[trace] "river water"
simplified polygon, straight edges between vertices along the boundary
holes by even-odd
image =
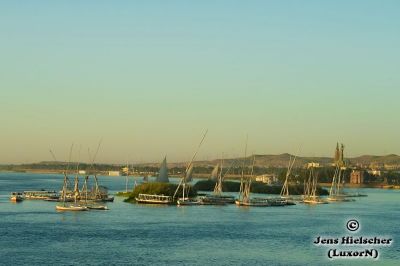
[[[314,206],[299,204],[295,206],[259,208],[244,208],[233,205],[225,206],[155,206],[124,203],[122,198],[117,197],[113,203],[107,203],[110,211],[64,212],[56,212],[55,207],[56,203],[52,202],[26,200],[20,203],[10,203],[9,198],[10,192],[16,191],[45,189],[58,191],[62,188],[63,176],[59,175],[15,173],[0,173],[0,265],[210,265],[363,265],[373,262],[379,265],[399,265],[400,259],[400,204],[400,190],[362,189],[351,191],[368,194],[368,197],[356,198],[355,202],[336,203]],[[317,246],[312,243],[319,236],[339,237],[348,235],[369,237],[374,236],[393,238],[394,243],[389,247],[375,247],[379,252],[379,260],[354,258],[328,260],[327,253],[331,246]],[[99,177],[101,185],[108,187],[111,193],[125,190],[125,177]],[[357,232],[351,233],[346,228],[346,222],[351,219],[357,219],[361,226]],[[355,248],[362,251],[366,246]],[[347,248],[337,247],[340,251]]]

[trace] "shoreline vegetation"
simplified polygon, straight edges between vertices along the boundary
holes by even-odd
[[[151,183],[144,183],[136,186],[134,190],[130,192],[120,192],[116,194],[116,196],[127,197],[124,201],[127,202],[132,203],[136,202],[136,197],[140,194],[148,194],[169,196],[173,197],[178,185],[169,183],[149,182]],[[266,194],[279,195],[281,191],[282,187],[281,185],[268,185],[264,183],[258,182],[253,182],[251,186],[251,192],[258,194]],[[189,193],[188,197],[194,197],[198,195],[197,191],[204,191],[213,192],[216,182],[212,180],[201,180],[189,188]],[[236,181],[223,181],[223,192],[239,192],[240,188],[240,183]],[[302,195],[304,189],[303,185],[289,185],[289,189],[292,195]],[[317,189],[317,194],[325,196],[329,194],[327,189],[319,187]],[[182,188],[181,186],[176,195],[182,195]]]

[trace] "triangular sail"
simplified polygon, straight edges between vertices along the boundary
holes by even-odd
[[[187,172],[186,173],[186,177],[185,175],[186,182],[191,182],[193,179],[193,163],[189,168]]]
[[[167,162],[166,157],[165,157],[161,164],[159,171],[159,174],[156,180],[158,182],[169,183],[168,172]]]
[[[222,159],[221,164],[220,171],[218,172],[219,169],[218,168],[219,165],[217,164],[216,168],[217,170],[215,174],[217,175],[216,179],[216,183],[214,189],[214,193],[218,195],[220,195],[222,192],[222,185],[223,173],[222,175],[223,167],[223,161]]]
[[[216,181],[217,180],[219,175],[218,176],[220,166],[219,165],[218,163],[214,168],[212,172],[211,173],[210,180]]]

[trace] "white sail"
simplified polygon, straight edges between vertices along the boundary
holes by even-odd
[[[210,179],[211,180],[216,181],[218,177],[219,168],[219,164],[217,164],[214,168],[211,174]]]
[[[75,176],[74,185],[74,193],[73,191],[75,203],[78,201],[76,200],[80,198],[79,184],[79,180],[77,175]]]
[[[193,165],[191,165],[186,173],[186,177],[185,175],[186,182],[191,182],[193,179],[193,175],[192,177],[193,173]]]
[[[166,156],[161,164],[159,171],[159,174],[156,180],[158,182],[169,183],[168,173],[168,169],[167,165]]]

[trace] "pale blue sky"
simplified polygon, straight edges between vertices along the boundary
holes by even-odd
[[[185,1],[0,1],[0,148],[0,163],[31,162],[52,159],[47,149],[52,148],[58,159],[66,159],[71,142],[94,149],[102,136],[103,145],[97,159],[102,162],[159,161],[166,153],[170,161],[189,160],[203,132],[208,127],[209,133],[198,159],[209,159],[221,156],[237,156],[242,153],[245,135],[249,133],[249,152],[272,154],[297,151],[300,145],[302,155],[331,156],[337,140],[346,143],[348,155],[400,153],[398,116],[400,89],[400,1]],[[82,160],[88,160],[85,151]]]

